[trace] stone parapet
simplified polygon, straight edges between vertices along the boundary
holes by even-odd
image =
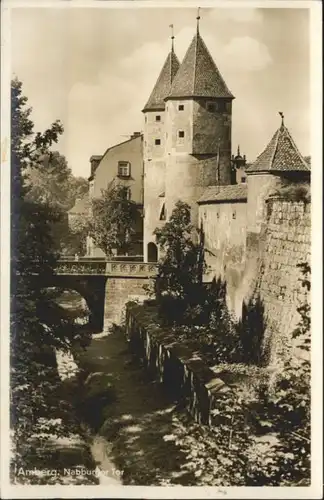
[[[197,422],[206,425],[212,425],[212,410],[216,408],[217,399],[220,394],[231,390],[222,380],[216,377],[214,372],[197,356],[185,346],[175,341],[174,336],[164,328],[157,325],[148,310],[148,306],[129,302],[126,307],[126,319],[125,330],[132,350],[136,356],[142,360],[152,378],[156,379],[165,385],[168,393],[176,400],[183,403]]]
[[[81,261],[63,260],[63,259],[58,261],[55,270],[55,274],[62,275],[106,275],[106,261]]]
[[[157,271],[157,264],[138,262],[118,262],[112,261],[114,262],[106,262],[106,275],[117,276],[145,276],[149,277],[155,275]]]
[[[155,275],[157,270],[157,265],[150,263],[122,261],[91,260],[80,260],[80,261],[68,259],[62,259],[58,261],[55,271],[56,274],[63,275],[95,275],[118,276],[150,277]]]

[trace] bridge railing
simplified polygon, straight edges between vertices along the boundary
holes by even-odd
[[[61,262],[109,262],[111,261],[124,262],[128,261],[133,262],[143,262],[143,255],[118,255],[111,258],[101,257],[79,256],[65,255],[67,256],[61,256],[59,260]]]
[[[108,262],[107,261],[106,272],[107,275],[126,276],[132,276],[130,275],[139,276],[152,276],[156,273],[157,269],[157,265],[155,263],[135,262],[121,262],[112,261]]]
[[[157,266],[155,263],[120,261],[92,260],[81,260],[77,261],[73,260],[60,259],[57,263],[55,270],[56,274],[65,275],[76,275],[80,274],[87,275],[136,276],[152,276],[156,274]]]
[[[62,260],[60,259],[57,263],[55,270],[56,274],[83,274],[106,275],[106,260],[98,261],[82,261]]]

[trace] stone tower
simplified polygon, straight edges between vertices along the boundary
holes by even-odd
[[[165,205],[167,217],[171,214],[175,204],[178,200],[186,202],[192,207],[192,220],[193,224],[198,224],[198,206],[196,202],[200,197],[207,186],[231,184],[231,121],[233,96],[227,87],[199,32],[199,16],[197,22],[197,30],[177,73],[173,81],[170,92],[165,99],[166,105],[165,119],[166,135],[166,166],[165,189]]]
[[[142,112],[144,113],[144,261],[151,261],[156,260],[157,256],[157,250],[153,233],[156,227],[162,224],[165,219],[164,214],[165,172],[166,168],[165,159],[166,135],[165,122],[165,98],[170,92],[172,83],[180,66],[179,61],[174,51],[173,36],[172,34],[172,45],[171,50],[167,57],[153,90]]]

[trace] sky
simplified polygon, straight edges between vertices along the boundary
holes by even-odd
[[[107,148],[128,138],[133,132],[142,130],[144,117],[141,112],[152,90],[170,48],[170,24],[174,24],[175,50],[181,62],[195,32],[197,12],[195,8],[82,8],[69,9],[51,8],[12,8],[11,52],[12,71],[23,83],[23,90],[33,111],[32,115],[36,130],[43,130],[57,119],[61,119],[65,130],[56,149],[65,155],[74,174],[86,177],[90,175],[90,156],[104,153]],[[310,62],[309,13],[307,9],[201,8],[200,32],[221,73],[234,96],[232,123],[232,148],[235,153],[238,144],[249,161],[253,161],[262,151],[280,124],[279,110],[284,112],[285,122],[302,154],[310,155]]]

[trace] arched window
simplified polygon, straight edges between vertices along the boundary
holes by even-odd
[[[156,245],[152,242],[150,242],[147,247],[148,255],[148,262],[157,262],[158,256],[158,250]]]

